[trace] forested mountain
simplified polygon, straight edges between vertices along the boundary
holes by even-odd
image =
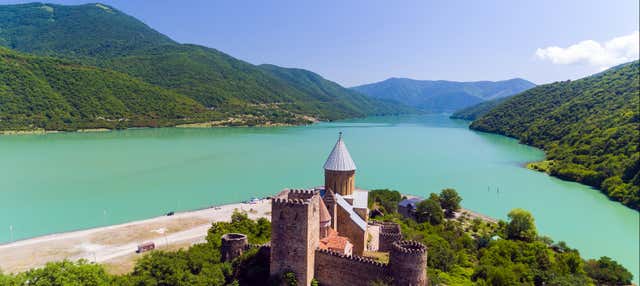
[[[451,118],[455,119],[474,120],[484,115],[497,106],[501,103],[505,101],[509,97],[504,97],[502,98],[494,99],[485,101],[465,108],[457,111],[453,113],[450,117]]]
[[[402,78],[391,78],[384,81],[375,83],[358,86],[351,88],[373,98],[389,100],[393,100],[424,111],[431,112],[451,112],[488,100],[511,96],[535,86],[535,84],[520,78],[494,82],[489,81],[467,82],[441,81],[417,80]]]
[[[337,114],[331,114],[332,117],[356,117],[373,114],[391,114],[399,112],[410,112],[414,110],[406,105],[370,98],[353,90],[345,88],[334,82],[328,80],[317,74],[307,70],[292,68],[286,68],[267,64],[259,66],[262,70],[283,81],[302,93],[309,95],[314,99],[307,101],[320,110],[329,109],[329,106],[338,107],[333,111]],[[348,113],[338,113],[338,112],[350,111]]]
[[[379,101],[373,101],[361,96],[352,96],[345,100],[354,104],[318,104],[316,95],[307,93],[256,66],[234,58],[214,49],[195,45],[179,44],[136,19],[123,13],[112,7],[101,4],[90,4],[73,6],[33,3],[16,5],[0,5],[0,46],[34,54],[59,57],[79,63],[118,71],[191,98],[208,108],[230,116],[273,112],[293,117],[310,116],[323,120],[328,120],[386,112],[397,113],[393,105],[378,106]],[[342,101],[343,94],[334,94],[330,91],[324,95],[335,101]]]
[[[198,118],[209,119],[215,115],[193,99],[146,83],[122,73],[71,63],[58,59],[20,54],[0,47],[0,130],[44,128],[51,130],[70,130],[101,127],[108,128],[139,126],[152,126],[169,125]]]
[[[502,134],[520,139],[523,143],[539,147],[545,150],[549,161],[537,166],[555,176],[600,188],[609,197],[635,209],[640,209],[640,155],[639,151],[640,139],[640,105],[640,77],[639,62],[635,61],[580,80],[559,82],[536,87],[509,99],[472,123],[471,129]]]

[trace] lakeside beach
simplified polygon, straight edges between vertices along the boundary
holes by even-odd
[[[229,221],[234,211],[245,211],[251,219],[257,219],[261,217],[270,218],[271,202],[267,199],[262,199],[253,204],[245,203],[236,203],[196,210],[176,213],[170,216],[163,216],[120,224],[83,230],[53,234],[17,241],[0,245],[0,269],[7,273],[17,273],[36,267],[43,267],[47,262],[60,261],[66,259],[74,261],[81,259],[103,264],[113,273],[123,273],[131,270],[137,258],[142,256],[135,252],[138,245],[144,242],[153,242],[157,249],[176,249],[189,246],[196,243],[204,242],[208,230],[213,222]]]

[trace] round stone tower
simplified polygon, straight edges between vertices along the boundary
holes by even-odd
[[[342,132],[340,132],[338,140],[324,165],[325,177],[325,188],[341,195],[352,195],[355,188],[355,176],[356,166],[352,159],[342,138]]]
[[[427,264],[427,250],[425,245],[415,241],[398,241],[393,243],[389,259],[389,270],[395,285],[420,286],[426,286],[427,284],[426,268]]]
[[[221,241],[221,259],[224,263],[224,261],[230,261],[243,254],[248,245],[248,240],[246,235],[238,233],[229,233],[222,236]]]

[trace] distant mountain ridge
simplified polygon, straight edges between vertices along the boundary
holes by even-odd
[[[287,83],[296,89],[303,93],[311,95],[314,99],[316,104],[319,108],[325,105],[340,106],[339,110],[348,110],[361,111],[358,113],[346,114],[342,115],[338,114],[333,115],[333,117],[356,117],[368,115],[378,115],[399,113],[406,112],[414,112],[415,110],[407,106],[393,102],[388,102],[381,100],[368,97],[356,91],[345,88],[334,82],[326,79],[317,74],[307,70],[296,68],[286,68],[268,64],[262,64],[259,68],[277,78]],[[365,113],[369,109],[369,114]]]
[[[309,88],[300,88],[264,69],[240,60],[214,49],[195,45],[177,43],[138,20],[110,6],[102,4],[88,4],[72,6],[36,3],[12,5],[0,5],[0,46],[37,55],[58,57],[79,63],[117,71],[172,92],[189,97],[205,107],[228,117],[252,116],[264,121],[295,122],[300,117],[313,117],[323,121],[384,113],[395,113],[402,112],[396,106],[351,93],[345,93],[336,88],[323,95],[335,102],[348,102],[352,104],[319,104],[316,95],[308,93]]]
[[[561,178],[579,182],[599,188],[613,200],[619,201],[636,210],[640,209],[640,111],[640,63],[636,60],[578,80],[558,82],[539,86],[507,99],[473,122],[470,127],[476,130],[501,134],[517,138],[523,143],[542,148],[546,151],[548,161],[533,166]]]
[[[451,112],[488,100],[506,97],[519,93],[535,86],[535,84],[520,78],[494,82],[490,81],[464,82],[449,81],[439,80],[435,81],[429,80],[418,80],[403,78],[391,78],[380,82],[353,87],[353,89],[373,98],[391,100],[425,111],[432,112]]]

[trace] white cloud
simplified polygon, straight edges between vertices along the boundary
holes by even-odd
[[[636,31],[628,35],[617,37],[603,43],[592,40],[585,40],[565,48],[554,46],[543,48],[538,48],[535,53],[538,58],[544,60],[548,60],[555,64],[586,64],[603,69],[622,63],[634,60],[639,57],[640,44],[639,31]]]

